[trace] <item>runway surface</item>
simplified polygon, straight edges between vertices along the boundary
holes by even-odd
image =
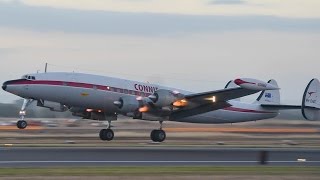
[[[10,148],[0,148],[0,167],[44,167],[67,166],[200,166],[204,165],[223,166],[250,166],[259,164],[259,160],[261,155],[261,151],[268,151],[268,165],[277,166],[320,166],[320,150],[286,149],[221,149],[199,148],[162,148],[158,147],[134,148],[98,148],[94,147],[90,148],[17,148],[12,147]]]

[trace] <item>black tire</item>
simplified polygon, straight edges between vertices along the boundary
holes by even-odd
[[[166,135],[165,131],[161,130],[153,130],[151,133],[151,140],[155,142],[162,142],[166,139]]]
[[[156,138],[158,142],[162,142],[165,141],[166,137],[166,135],[165,131],[161,130],[158,130],[156,134]]]
[[[114,136],[114,134],[113,130],[109,129],[102,129],[99,134],[101,140],[105,141],[109,141],[113,140]]]
[[[24,129],[28,126],[27,122],[23,120],[19,120],[17,123],[17,127],[20,129]]]
[[[154,142],[158,142],[155,135],[157,130],[152,130],[150,136],[151,140]]]

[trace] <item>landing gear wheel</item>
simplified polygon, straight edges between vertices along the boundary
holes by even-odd
[[[101,140],[105,141],[109,141],[113,140],[114,136],[114,134],[113,130],[109,129],[103,129],[101,130],[99,135]]]
[[[157,140],[155,136],[157,130],[152,130],[150,136],[150,137],[153,142],[157,142]]]
[[[19,120],[17,123],[17,127],[20,129],[25,129],[27,126],[27,122],[23,120]]]
[[[166,135],[165,131],[161,130],[154,130],[151,132],[151,136],[150,136],[152,141],[157,142],[162,142],[166,139]]]

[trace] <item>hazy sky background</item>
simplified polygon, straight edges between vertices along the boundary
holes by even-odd
[[[34,73],[38,70],[43,71],[45,62],[50,63],[48,71],[73,71],[98,74],[158,83],[194,91],[205,91],[223,88],[228,80],[240,77],[250,77],[265,80],[272,78],[277,80],[282,89],[282,103],[300,103],[305,86],[314,77],[320,78],[320,0],[158,0],[47,0],[0,0],[0,82],[17,78],[27,73]],[[9,102],[18,98],[0,90],[0,102]]]

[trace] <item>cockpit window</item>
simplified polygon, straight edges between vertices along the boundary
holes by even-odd
[[[32,80],[36,80],[35,76],[24,75],[22,78],[23,79]]]

